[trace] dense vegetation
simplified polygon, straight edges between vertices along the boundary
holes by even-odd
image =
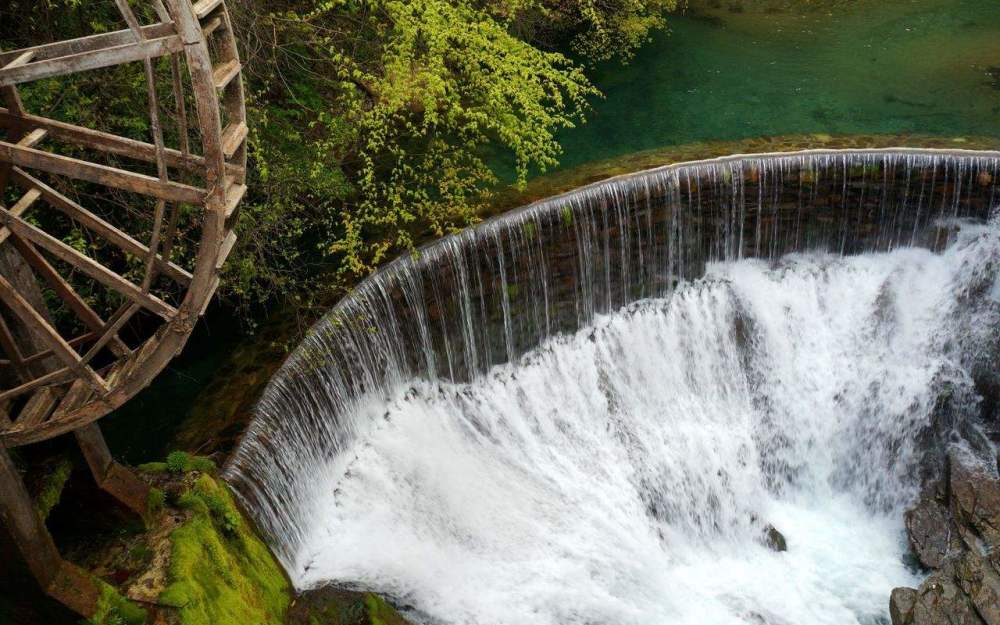
[[[241,241],[234,260],[228,266],[224,293],[243,306],[286,297],[302,304],[319,292],[316,285],[343,286],[421,240],[472,224],[497,190],[557,164],[560,154],[556,132],[584,121],[589,98],[599,95],[585,74],[589,63],[614,58],[626,61],[652,30],[664,25],[664,14],[675,7],[676,0],[291,0],[279,2],[254,1],[231,3],[249,79],[253,189],[240,223]],[[77,83],[39,83],[25,92],[33,108],[84,122],[100,120],[138,136],[148,134],[140,72],[124,68],[116,74],[87,74]],[[74,0],[15,1],[0,9],[0,47],[6,48],[123,27],[112,3]]]

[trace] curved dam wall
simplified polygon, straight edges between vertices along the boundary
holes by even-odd
[[[645,298],[668,296],[679,283],[701,277],[708,263],[749,258],[775,259],[792,252],[822,250],[842,256],[912,246],[940,250],[947,244],[957,219],[987,220],[1000,200],[1000,153],[893,149],[864,151],[821,151],[732,157],[673,165],[607,180],[507,213],[466,231],[439,240],[392,263],[369,278],[317,323],[269,384],[256,409],[255,417],[224,474],[289,569],[316,513],[317,472],[329,467],[356,435],[382,416],[371,407],[415,378],[461,382],[487,373],[495,365],[511,362],[549,337],[581,328],[598,316]]]

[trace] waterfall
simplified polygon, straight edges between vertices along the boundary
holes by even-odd
[[[972,370],[996,339],[999,248],[996,224],[989,221],[997,190],[999,154],[887,150],[736,157],[667,167],[606,181],[514,211],[401,258],[364,282],[315,326],[271,382],[225,474],[300,589],[328,582],[353,583],[393,595],[432,623],[549,624],[880,622],[891,586],[913,582],[904,564],[900,514],[920,486],[920,471],[942,435],[942,402],[970,417],[977,407]],[[789,551],[777,554],[763,545],[770,526],[785,534]]]

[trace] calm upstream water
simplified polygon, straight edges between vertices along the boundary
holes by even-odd
[[[947,136],[1000,135],[1000,5],[994,0],[872,0],[783,3],[721,0],[716,10],[703,0],[695,0],[688,12],[669,18],[670,31],[658,33],[627,67],[612,61],[598,67],[592,76],[607,98],[595,101],[587,124],[560,135],[564,147],[563,168],[662,146],[802,133],[845,134],[915,133]]]

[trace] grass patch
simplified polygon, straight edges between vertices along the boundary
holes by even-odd
[[[95,580],[101,591],[101,595],[98,601],[96,612],[91,618],[83,622],[88,625],[143,625],[146,620],[146,611],[124,597],[113,587],[99,580]]]
[[[202,475],[191,489],[180,497],[179,504],[193,513],[192,518],[171,533],[172,558],[169,570],[169,584],[159,596],[160,603],[178,608],[180,625],[282,625],[290,600],[290,589],[284,573],[265,545],[247,528],[226,489],[208,475]]]

